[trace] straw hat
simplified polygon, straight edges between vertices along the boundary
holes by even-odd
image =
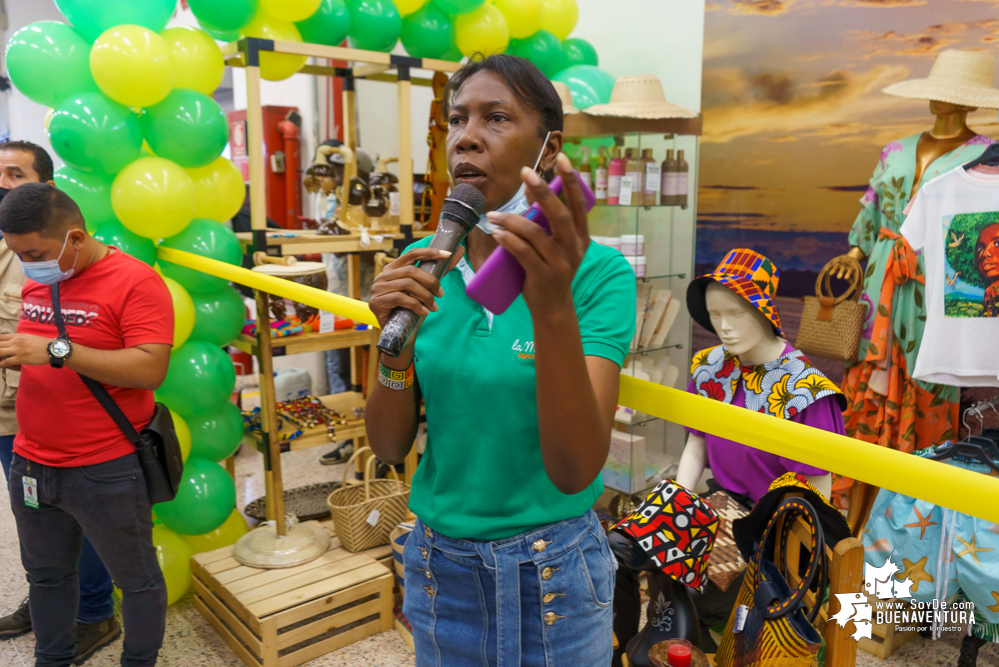
[[[576,114],[581,112],[573,106],[571,91],[567,84],[557,81],[553,81],[552,83],[562,103],[563,115]]]
[[[999,91],[992,86],[995,67],[995,60],[992,54],[982,51],[975,51],[948,49],[940,53],[927,78],[905,80],[884,88],[883,93],[903,98],[933,100],[966,106],[999,109]]]
[[[666,100],[660,80],[653,75],[622,76],[615,81],[609,103],[589,106],[584,112],[593,115],[652,119],[665,118],[693,118],[697,116],[696,112]]]

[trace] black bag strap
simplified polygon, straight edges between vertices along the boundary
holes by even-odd
[[[825,549],[821,526],[816,511],[806,499],[797,497],[790,497],[781,502],[771,518],[756,556],[756,584],[758,589],[763,575],[761,565],[764,558],[768,558],[768,547],[778,525],[786,526],[785,530],[790,530],[793,521],[800,517],[806,521],[811,529],[813,539],[810,562],[801,581],[789,597],[763,609],[764,618],[770,619],[779,618],[801,605],[808,590],[818,576],[821,587],[824,576],[820,573],[825,555]],[[814,605],[811,615],[816,614],[820,603]]]
[[[103,385],[99,382],[82,374],[77,373],[83,382],[132,444],[137,448],[143,445],[141,437],[134,427]],[[59,282],[50,285],[54,320],[61,339],[70,340],[66,330],[64,318],[61,309],[59,294]]]

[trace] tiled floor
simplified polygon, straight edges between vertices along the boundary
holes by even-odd
[[[160,667],[238,667],[243,664],[194,609],[189,595],[168,609],[166,638],[159,662]],[[377,635],[307,663],[311,667],[410,667],[415,663],[411,653],[396,633],[392,631]],[[26,594],[27,587],[20,564],[14,524],[5,490],[0,497],[0,614],[12,612]],[[952,634],[935,643],[918,637],[902,647],[889,660],[880,661],[863,652],[858,655],[857,665],[887,667],[932,667],[956,665],[960,636]],[[289,487],[342,478],[342,466],[325,467],[318,464],[318,457],[329,450],[328,446],[283,455],[282,462]],[[244,448],[237,459],[237,500],[240,507],[263,493],[262,459],[258,453]],[[0,667],[30,667],[33,663],[33,636],[29,634],[10,640],[0,641]],[[122,643],[120,639],[87,662],[88,667],[117,667]],[[978,664],[982,667],[999,664],[999,644],[982,648]]]

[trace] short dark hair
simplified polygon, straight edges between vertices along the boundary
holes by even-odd
[[[34,232],[41,236],[52,237],[59,236],[67,226],[85,227],[84,219],[78,206],[69,195],[53,186],[43,183],[26,183],[15,188],[11,189],[0,204],[0,232],[7,234],[26,234]]]
[[[0,146],[0,150],[17,150],[34,154],[33,168],[39,178],[40,182],[45,183],[53,179],[54,171],[53,161],[47,151],[39,145],[26,141],[8,141]]]
[[[486,57],[481,54],[473,54],[469,62],[455,73],[448,82],[444,92],[445,113],[447,113],[453,98],[465,82],[479,72],[491,72],[500,78],[527,107],[537,112],[540,117],[540,136],[544,136],[547,132],[563,130],[563,118],[562,103],[554,87],[547,77],[529,60],[506,54],[499,54]]]

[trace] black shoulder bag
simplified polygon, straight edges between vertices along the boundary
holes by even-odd
[[[161,403],[156,403],[152,419],[140,435],[102,384],[98,381],[78,373],[81,379],[135,448],[145,478],[150,503],[154,504],[174,500],[179,486],[183,468],[182,454],[169,409]],[[51,285],[53,314],[60,337],[69,341],[59,299],[59,282]]]

